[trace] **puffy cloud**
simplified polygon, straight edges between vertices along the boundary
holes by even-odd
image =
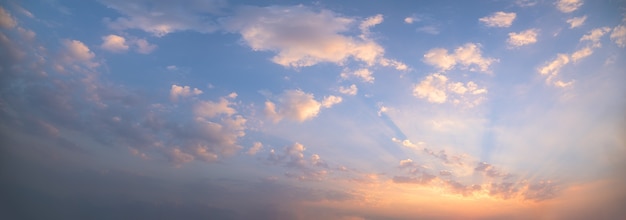
[[[359,78],[364,82],[373,83],[375,79],[372,75],[373,74],[369,69],[363,68],[352,72],[350,72],[346,70],[342,73],[339,75],[344,79],[346,79],[352,76],[358,78]]]
[[[620,47],[624,48],[625,46],[626,48],[626,26],[622,25],[619,25],[614,28],[610,36],[610,39]]]
[[[445,89],[448,78],[446,76],[439,74],[433,74],[428,76],[422,81],[414,87],[413,95],[420,98],[426,98],[429,102],[438,103],[443,103],[446,101],[447,97]]]
[[[169,157],[170,155],[170,161],[176,165],[178,167],[180,167],[182,164],[190,162],[194,160],[194,156],[190,154],[183,152],[180,148],[176,147],[178,148],[173,148],[170,152]]]
[[[321,104],[322,104],[322,107],[327,108],[329,108],[336,104],[343,102],[341,97],[331,95],[331,96],[324,97]]]
[[[252,148],[251,146],[247,152],[247,154],[252,155],[254,155],[261,150],[263,146],[261,142],[254,142]]]
[[[538,71],[541,75],[543,75],[547,76],[546,81],[546,83],[551,83],[553,78],[557,76],[559,73],[561,68],[565,65],[570,62],[569,56],[566,54],[558,54],[556,58],[553,60],[547,63],[539,68]]]
[[[148,54],[155,50],[157,47],[156,45],[152,44],[150,44],[147,40],[143,39],[138,39],[133,43],[135,43],[137,52],[143,54]]]
[[[323,104],[315,100],[313,94],[307,93],[300,90],[286,90],[279,98],[278,103],[279,105],[277,110],[275,103],[268,101],[266,103],[265,112],[266,116],[271,117],[276,123],[284,118],[296,121],[301,122],[311,119],[317,116]]]
[[[408,167],[412,167],[416,165],[413,161],[414,160],[408,159],[404,159],[406,160],[402,160],[399,162],[399,166],[402,168]]]
[[[559,0],[555,3],[557,8],[557,9],[564,13],[570,13],[576,10],[583,5],[583,4],[582,0]]]
[[[194,113],[198,116],[212,118],[221,115],[231,116],[237,112],[234,108],[230,107],[234,104],[225,98],[220,98],[220,102],[205,101],[201,101],[197,103],[194,107]]]
[[[590,31],[589,32],[588,34],[582,36],[580,39],[581,42],[586,41],[590,41],[594,43],[598,43],[601,37],[608,33],[608,32],[612,30],[608,27],[600,27],[602,28],[597,28]]]
[[[392,59],[382,58],[379,60],[379,64],[386,67],[389,66],[395,68],[396,70],[405,71],[409,69],[407,65],[403,63]]]
[[[0,27],[3,28],[12,28],[16,26],[17,24],[17,23],[13,18],[10,13],[0,6]]]
[[[270,7],[242,7],[232,18],[224,20],[224,25],[227,30],[240,33],[244,42],[254,50],[259,51],[274,51],[278,54],[272,58],[273,62],[286,67],[303,67],[310,66],[323,62],[335,63],[341,65],[349,58],[371,65],[378,63],[383,56],[384,50],[381,46],[367,37],[367,30],[359,39],[341,34],[349,30],[349,26],[353,23],[353,19],[339,16],[328,10],[314,11],[306,6],[293,6],[285,7],[274,6]],[[378,15],[367,19],[360,26],[364,30],[382,21],[382,17]]]
[[[582,26],[586,20],[587,18],[587,16],[584,16],[580,17],[575,17],[567,20],[567,24],[568,22],[570,25],[570,29],[576,28]]]
[[[497,62],[497,60],[493,58],[486,58],[482,56],[479,44],[469,43],[457,48],[452,54],[448,53],[448,50],[441,48],[435,48],[428,51],[424,56],[424,63],[437,67],[442,71],[446,71],[454,68],[457,64],[464,68],[469,68],[470,71],[474,71],[489,72],[489,67],[493,62]]]
[[[509,33],[509,37],[507,40],[508,45],[513,48],[518,47],[525,45],[532,44],[537,42],[537,37],[539,30],[537,29],[530,29],[517,33],[513,32]]]
[[[112,52],[125,52],[129,47],[126,43],[126,39],[123,37],[116,35],[111,34],[103,37],[102,36],[103,42],[101,45],[101,48]]]
[[[579,50],[574,52],[571,56],[573,62],[576,63],[577,61],[590,55],[594,52],[593,51],[591,47],[585,47]]]
[[[496,12],[494,13],[490,16],[484,17],[479,19],[479,21],[485,24],[486,26],[491,27],[510,27],[515,19],[517,14],[513,12],[509,13],[504,12],[500,11],[501,12]]]
[[[414,23],[416,20],[414,17],[406,17],[404,20],[405,23],[410,24]]]
[[[110,19],[106,20],[109,27],[117,30],[134,29],[139,29],[151,33],[156,36],[162,36],[179,31],[192,30],[204,33],[215,31],[217,27],[210,19],[208,15],[217,13],[224,4],[221,0],[210,1],[192,0],[186,1],[184,7],[175,2],[159,0],[158,1],[144,0],[133,1],[117,0],[105,0],[101,1],[110,8],[114,9],[124,16],[112,20]]]
[[[348,87],[339,86],[339,92],[343,94],[349,95],[353,95],[352,96],[357,94],[358,90],[357,86],[354,84],[353,84]]]
[[[383,17],[381,14],[377,14],[377,15],[370,17],[360,23],[359,27],[362,32],[361,38],[365,40],[367,40],[368,36],[370,33],[369,29],[374,26],[379,24],[383,22]]]
[[[187,97],[195,95],[199,95],[203,93],[204,92],[197,88],[190,89],[192,88],[188,86],[179,86],[175,84],[174,83],[171,87],[170,92],[170,98],[172,101],[176,101],[180,97]]]
[[[80,41],[76,40],[71,40],[67,39],[62,41],[62,43],[64,46],[63,56],[63,60],[67,63],[81,63],[89,67],[95,67],[99,65],[97,62],[93,62],[92,59],[95,58],[95,54],[84,44]]]

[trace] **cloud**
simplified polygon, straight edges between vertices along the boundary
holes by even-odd
[[[497,59],[483,57],[480,48],[480,44],[469,43],[457,48],[452,54],[448,53],[448,50],[441,48],[435,48],[428,51],[424,56],[424,63],[437,67],[441,71],[445,71],[453,69],[455,66],[459,65],[463,68],[473,71],[489,72],[489,67],[493,62],[497,62]]]
[[[470,107],[479,103],[482,98],[478,98],[473,101],[469,101],[467,95],[479,95],[487,93],[487,89],[483,88],[478,88],[478,86],[474,81],[470,81],[466,84],[459,82],[450,82],[446,76],[436,73],[428,76],[418,84],[414,86],[413,95],[419,98],[424,98],[433,103],[445,103],[448,99],[450,91],[455,94],[460,99],[455,99],[453,102],[458,105],[463,100]]]
[[[599,47],[599,43],[600,38],[612,30],[608,27],[602,27],[600,28],[596,28],[590,31],[589,32],[589,33],[581,37],[579,41],[581,42],[586,41],[590,41],[597,44],[598,45],[594,47]]]
[[[252,155],[254,155],[261,150],[263,146],[261,142],[254,142],[252,148],[251,146],[247,152],[247,154]]]
[[[542,75],[546,75],[546,83],[551,83],[553,78],[557,76],[558,76],[559,72],[562,67],[570,62],[569,56],[566,54],[558,54],[556,58],[553,60],[538,68],[538,72]]]
[[[274,102],[268,101],[265,102],[265,114],[275,122],[277,122],[285,118],[296,121],[301,122],[312,119],[318,115],[321,107],[331,107],[335,102],[339,101],[338,97],[332,98],[327,98],[325,102],[325,106],[321,103],[314,99],[314,94],[306,93],[300,90],[285,90],[278,99],[278,107]]]
[[[422,173],[422,175],[418,177],[406,176],[395,176],[391,179],[394,183],[398,183],[415,184],[426,185],[432,182],[433,182],[433,180],[437,179],[437,176],[425,173]]]
[[[331,96],[324,97],[324,98],[321,103],[323,108],[329,108],[336,104],[343,102],[341,97],[331,95]]]
[[[95,58],[95,54],[84,44],[81,41],[65,39],[62,42],[64,49],[62,57],[63,61],[67,63],[81,63],[91,68],[99,66],[100,64],[91,60]]]
[[[152,44],[150,44],[147,40],[143,39],[138,39],[134,41],[134,42],[136,46],[136,51],[139,53],[144,54],[148,54],[155,50],[157,47],[156,45]]]
[[[404,20],[405,23],[410,24],[411,24],[417,21],[417,19],[413,17],[406,17]]]
[[[594,52],[593,51],[591,47],[585,47],[579,50],[574,52],[571,56],[573,62],[576,63],[577,61],[590,55]]]
[[[537,29],[530,29],[517,33],[513,32],[509,33],[509,37],[507,41],[508,45],[513,48],[519,47],[525,45],[532,44],[537,42],[537,37],[539,30]]]
[[[103,42],[100,47],[103,49],[113,52],[117,52],[118,53],[127,51],[129,47],[126,43],[126,39],[123,37],[116,35],[111,34],[106,36],[102,37]]]
[[[446,76],[439,74],[433,74],[428,76],[422,81],[414,87],[413,95],[420,98],[426,98],[429,102],[436,103],[443,103],[446,101],[447,97],[445,89],[448,78]]]
[[[564,13],[570,13],[576,10],[583,5],[583,4],[582,0],[559,0],[555,3],[557,8],[557,9]]]
[[[622,48],[626,47],[626,26],[622,25],[619,25],[614,28],[610,36],[610,39],[616,44],[620,47]]]
[[[190,89],[192,88],[188,86],[179,86],[175,84],[174,83],[171,87],[170,92],[170,99],[173,101],[177,101],[179,97],[187,97],[195,95],[199,95],[203,93],[204,92],[197,88]]]
[[[178,167],[180,167],[182,164],[190,162],[194,160],[194,156],[190,154],[184,152],[179,148],[173,148],[170,152],[169,157],[170,155],[170,161],[173,163]]]
[[[10,13],[0,6],[0,27],[8,29],[17,26],[17,22],[13,18]]]
[[[349,72],[350,71],[346,69],[345,71],[340,74],[341,78],[346,79],[350,78],[351,76],[353,77],[360,78],[363,82],[372,83],[373,83],[375,79],[372,75],[373,74],[370,70],[365,68],[362,68],[355,71]]]
[[[348,87],[339,86],[339,91],[340,93],[353,96],[357,94],[358,90],[357,86],[354,84],[353,84]]]
[[[218,0],[210,1],[192,0],[186,1],[184,6],[171,1],[159,0],[155,1],[147,0],[132,1],[118,0],[105,0],[101,2],[124,16],[114,19],[109,19],[105,20],[109,27],[116,30],[139,29],[151,33],[156,36],[163,36],[174,32],[192,30],[204,33],[209,33],[217,30],[217,25],[211,19],[210,15],[217,13],[224,4],[223,2]]]
[[[516,0],[515,3],[517,5],[521,7],[529,7],[533,6],[537,4],[537,1],[535,0]]]
[[[221,115],[231,116],[238,112],[232,107],[234,104],[227,99],[222,97],[219,102],[205,101],[201,101],[197,103],[194,107],[194,111],[195,115],[205,117],[212,118]]]
[[[575,17],[567,20],[567,24],[568,22],[570,25],[570,29],[576,28],[582,26],[586,20],[587,18],[586,14],[585,16],[579,17]]]
[[[383,21],[381,14],[371,17],[362,22],[360,26],[362,33],[358,38],[341,34],[349,31],[351,24],[356,21],[350,18],[342,17],[328,10],[315,11],[305,6],[290,6],[286,7],[276,6],[269,7],[242,7],[234,16],[224,20],[223,24],[226,30],[241,34],[243,41],[255,51],[272,51],[277,53],[271,60],[282,66],[295,68],[311,66],[318,63],[327,62],[342,65],[349,59],[364,63],[369,66],[379,63],[383,57],[384,51],[383,47],[367,37],[370,27]]]
[[[513,12],[509,13],[504,12],[500,11],[501,12],[496,12],[494,13],[490,16],[484,17],[479,19],[479,21],[485,24],[486,26],[491,27],[510,27],[515,19],[517,14]]]

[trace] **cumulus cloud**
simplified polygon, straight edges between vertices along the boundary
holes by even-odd
[[[339,86],[339,91],[340,93],[353,96],[357,94],[358,90],[357,86],[354,84],[353,84],[348,87]]]
[[[576,10],[583,5],[583,4],[582,0],[559,0],[555,3],[557,8],[557,9],[564,13],[570,13]]]
[[[212,118],[221,115],[231,116],[237,112],[232,106],[235,105],[231,101],[223,97],[221,97],[219,102],[205,101],[201,101],[197,103],[194,107],[194,111],[195,115],[205,117]]]
[[[7,11],[2,7],[0,5],[0,27],[3,28],[12,28],[16,26],[17,24],[17,22],[15,20],[8,11]]]
[[[575,17],[567,20],[567,24],[568,22],[570,25],[570,29],[576,28],[582,26],[586,20],[587,18],[587,16],[584,16],[580,17]]]
[[[585,47],[581,49],[572,53],[571,57],[573,62],[576,63],[577,61],[590,55],[594,52],[593,51],[591,47]]]
[[[279,96],[277,103],[269,101],[265,101],[265,115],[270,118],[275,122],[277,122],[285,118],[295,121],[302,122],[309,120],[317,116],[320,111],[321,107],[328,108],[342,101],[340,97],[332,96],[326,97],[321,103],[315,99],[313,94],[303,92],[302,90],[287,90]]]
[[[263,145],[261,142],[254,142],[252,147],[249,148],[247,152],[247,154],[252,155],[254,155],[262,149]]]
[[[346,79],[353,77],[361,79],[363,82],[372,83],[373,83],[375,79],[372,75],[373,75],[372,71],[366,68],[362,68],[355,71],[350,71],[346,69],[345,71],[340,74],[341,78]]]
[[[157,47],[156,45],[152,44],[150,44],[147,40],[143,39],[138,39],[134,41],[134,42],[136,46],[136,51],[139,53],[144,54],[148,54],[155,50]]]
[[[335,96],[331,95],[331,96],[324,97],[324,98],[321,103],[323,108],[329,108],[336,104],[341,103],[343,99],[342,98],[342,97]]]
[[[489,16],[483,17],[478,20],[486,25],[486,26],[491,27],[510,27],[515,19],[517,14],[513,12],[509,13],[500,11],[501,12],[496,12]]]
[[[559,73],[561,68],[570,62],[569,56],[566,54],[558,54],[556,58],[553,60],[540,67],[539,66],[538,72],[542,75],[546,76],[546,83],[550,84],[551,83],[553,78],[557,76],[558,76]]]
[[[63,61],[67,63],[80,63],[86,66],[91,68],[99,66],[99,63],[93,61],[95,55],[83,42],[76,40],[72,40],[66,39],[62,41],[64,48],[62,56]]]
[[[170,93],[170,99],[173,101],[177,101],[179,97],[187,97],[195,95],[199,95],[203,93],[204,92],[197,88],[190,89],[192,88],[188,86],[181,86],[174,84],[171,86]]]
[[[127,51],[129,47],[126,43],[126,39],[123,37],[116,35],[111,34],[106,36],[102,37],[103,43],[101,44],[101,48],[112,52],[123,52]]]
[[[340,16],[331,11],[325,10],[316,11],[301,5],[297,6],[243,7],[232,17],[224,20],[223,25],[229,31],[241,34],[243,41],[255,51],[272,51],[278,53],[272,58],[273,62],[286,67],[304,67],[326,62],[342,65],[349,59],[364,63],[369,66],[380,63],[384,57],[384,48],[368,37],[370,27],[383,21],[382,15],[377,15],[366,19],[359,25],[362,33],[357,37],[341,34],[350,30],[350,26],[355,23],[354,19]]]
[[[525,45],[536,43],[539,30],[537,29],[530,29],[517,33],[513,32],[509,33],[509,37],[507,41],[508,45],[513,48],[519,47]]]
[[[182,164],[190,162],[194,160],[194,156],[190,154],[183,152],[180,148],[176,147],[171,150],[169,155],[170,157],[170,161],[178,167],[180,167]]]
[[[412,24],[412,23],[416,22],[416,18],[412,17],[406,17],[404,20],[404,22],[408,24]]]
[[[420,98],[426,98],[429,102],[438,103],[443,103],[446,101],[447,97],[445,89],[448,79],[446,76],[439,74],[433,74],[428,76],[418,84],[414,88],[413,95]]]
[[[435,48],[428,51],[424,56],[424,63],[437,67],[441,71],[445,71],[453,69],[455,66],[459,65],[463,68],[473,71],[489,72],[489,67],[492,63],[497,62],[497,59],[483,57],[479,44],[468,43],[455,49],[454,53],[448,53],[448,49],[439,48]]]
[[[427,99],[428,102],[435,103],[445,103],[448,99],[450,91],[460,98],[453,101],[456,104],[461,103],[461,99],[468,99],[467,95],[471,95],[475,96],[487,93],[487,89],[483,88],[479,88],[476,82],[470,81],[465,84],[460,82],[449,82],[448,77],[436,73],[428,76],[418,84],[414,86],[413,95],[419,98]],[[465,100],[466,104],[471,107],[481,101],[480,97],[469,103]]]
[[[622,48],[626,47],[626,26],[622,25],[618,25],[620,26],[617,26],[613,29],[611,34],[610,37],[611,40],[620,47]]]
[[[216,0],[208,1],[194,0],[186,1],[184,7],[172,1],[160,1],[142,0],[136,1],[114,0],[104,0],[103,3],[109,7],[117,11],[124,16],[113,19],[107,19],[106,22],[109,27],[117,30],[138,29],[151,33],[156,36],[162,36],[179,31],[192,30],[204,33],[212,32],[217,29],[217,25],[212,21],[209,15],[217,13],[224,4],[222,1]]]
[[[590,41],[594,43],[598,43],[601,37],[608,33],[608,32],[612,30],[608,27],[602,27],[600,28],[596,28],[588,32],[590,33],[587,34],[582,36],[579,41],[583,42],[584,41]]]

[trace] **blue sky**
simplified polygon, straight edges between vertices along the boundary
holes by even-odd
[[[195,1],[132,0],[72,1],[2,1],[0,12],[0,137],[1,218],[15,219],[377,219],[614,219],[626,217],[622,206],[626,200],[626,94],[624,65],[626,45],[626,2],[569,0],[467,1]]]

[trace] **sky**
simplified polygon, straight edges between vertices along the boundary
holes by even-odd
[[[36,1],[1,0],[0,11],[0,219],[528,219],[626,219],[626,36],[626,0],[341,1],[113,0],[87,1],[42,0]]]

